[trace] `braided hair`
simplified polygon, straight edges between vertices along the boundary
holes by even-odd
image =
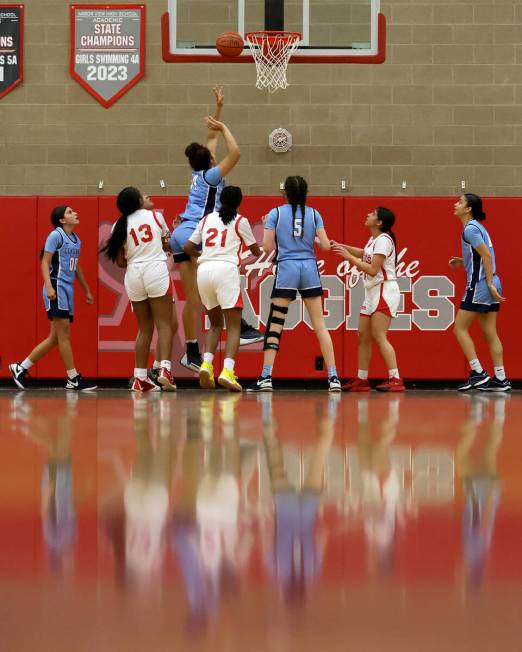
[[[287,199],[292,208],[292,221],[293,231],[295,235],[295,227],[297,211],[298,206],[301,210],[302,218],[300,236],[302,239],[304,235],[304,226],[306,202],[308,191],[308,185],[305,179],[300,176],[289,176],[285,181],[284,188]]]

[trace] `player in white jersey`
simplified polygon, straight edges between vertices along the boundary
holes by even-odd
[[[200,370],[200,386],[209,389],[215,386],[213,366],[212,364],[223,327],[223,316],[226,323],[227,337],[224,367],[218,379],[218,383],[231,391],[242,391],[241,387],[234,372],[235,360],[240,342],[241,316],[243,307],[240,280],[240,256],[242,248],[248,248],[255,257],[259,256],[261,252],[254,236],[248,220],[237,212],[242,200],[242,193],[240,187],[228,186],[222,190],[220,212],[212,212],[202,219],[184,247],[185,253],[192,258],[198,257],[197,283],[200,297],[208,313],[211,325],[206,337],[206,350]],[[200,255],[196,249],[200,244],[203,249]]]
[[[173,331],[172,327],[171,284],[164,244],[169,235],[163,216],[153,210],[154,205],[148,196],[142,194],[137,188],[127,187],[120,192],[117,199],[117,205],[121,215],[115,224],[110,237],[103,249],[108,258],[120,266],[126,268],[125,287],[138,323],[139,331],[136,341],[136,364],[131,391],[159,391],[160,387],[147,377],[147,365],[151,342],[155,325],[158,331],[157,356],[161,362],[157,381],[164,390],[174,391],[176,387],[171,374],[171,355]]]
[[[366,392],[371,390],[368,380],[368,371],[372,350],[372,338],[376,342],[388,368],[389,380],[377,386],[378,391],[397,392],[404,391],[405,387],[398,371],[395,350],[388,340],[387,334],[392,318],[396,316],[400,300],[400,293],[396,277],[396,241],[392,228],[395,222],[395,217],[392,211],[383,207],[378,207],[367,215],[365,226],[369,229],[371,236],[364,249],[351,246],[334,243],[333,250],[347,260],[358,270],[363,273],[365,292],[365,298],[360,315],[358,334],[359,338],[358,355],[358,376],[343,386],[344,391]]]

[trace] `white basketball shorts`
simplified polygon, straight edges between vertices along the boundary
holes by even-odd
[[[198,267],[197,274],[197,282],[201,300],[207,310],[211,310],[219,305],[222,309],[243,308],[240,283],[240,275],[238,267],[231,263],[224,261],[210,261],[202,264]]]
[[[400,301],[400,290],[396,281],[385,281],[373,287],[365,289],[365,299],[361,311],[361,316],[370,316],[377,312],[383,312],[394,317],[397,315]]]
[[[170,290],[170,276],[166,261],[152,261],[132,264],[127,268],[125,278],[125,288],[131,302],[138,302],[143,301],[149,298],[157,298],[169,294]]]

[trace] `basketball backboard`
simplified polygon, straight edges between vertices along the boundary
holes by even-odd
[[[168,11],[162,18],[163,57],[166,62],[207,62],[236,63],[253,62],[248,46],[239,57],[229,58],[223,57],[216,51],[215,42],[220,33],[234,31],[244,36],[248,32],[260,30],[284,30],[302,33],[302,40],[290,63],[381,63],[385,60],[386,40],[386,19],[380,12],[380,0],[168,0]]]

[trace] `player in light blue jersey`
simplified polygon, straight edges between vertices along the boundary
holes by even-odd
[[[70,207],[65,205],[54,208],[51,214],[51,222],[54,229],[48,236],[41,255],[41,269],[44,280],[43,295],[44,306],[51,324],[50,334],[44,341],[37,345],[23,362],[10,364],[9,368],[16,384],[21,389],[25,389],[28,370],[57,345],[67,373],[66,389],[77,391],[88,391],[96,389],[96,384],[85,379],[78,373],[75,367],[71,343],[70,325],[73,321],[74,309],[74,295],[73,282],[77,278],[85,293],[87,303],[92,304],[94,300],[79,263],[81,242],[74,229],[79,223],[78,214]]]
[[[288,308],[299,292],[307,309],[327,366],[329,387],[329,391],[341,391],[341,385],[337,374],[332,340],[325,324],[323,311],[322,298],[323,291],[314,248],[316,241],[324,251],[330,250],[330,241],[325,231],[321,215],[314,209],[306,205],[308,190],[307,182],[301,176],[291,176],[286,179],[284,187],[288,204],[272,209],[266,217],[263,244],[264,251],[269,253],[275,249],[276,253],[275,261],[277,265],[272,296],[272,303],[266,327],[264,342],[264,366],[260,377],[257,382],[249,391],[272,391],[272,370],[279,345]]]
[[[512,388],[505,374],[503,359],[503,347],[496,330],[497,314],[501,304],[505,301],[500,280],[496,272],[496,261],[492,241],[482,223],[487,218],[483,211],[481,198],[474,194],[469,193],[461,196],[455,205],[455,214],[464,226],[461,240],[462,250],[462,257],[451,257],[449,263],[450,267],[455,268],[464,266],[467,274],[466,290],[457,315],[454,327],[454,333],[461,348],[469,363],[471,370],[468,380],[458,387],[459,391],[466,391],[476,388],[484,391],[505,392]],[[474,343],[469,333],[470,326],[477,318],[483,334],[489,348],[494,368],[493,378],[484,370],[478,358]]]
[[[228,128],[219,120],[224,102],[222,88],[217,86],[213,90],[216,101],[214,116],[206,118],[208,133],[206,145],[194,142],[187,146],[185,154],[192,169],[192,177],[188,200],[183,213],[179,216],[180,222],[173,232],[170,241],[175,263],[179,263],[180,278],[186,298],[183,310],[183,323],[186,341],[186,352],[181,361],[182,365],[199,373],[202,360],[197,339],[198,323],[200,319],[202,306],[197,287],[197,267],[195,261],[185,254],[184,247],[200,221],[206,215],[220,209],[220,194],[225,184],[224,178],[236,165],[240,158],[240,150],[234,137]],[[263,340],[263,336],[242,320],[241,345],[253,343]],[[220,132],[227,148],[227,154],[218,164],[216,160],[216,151]]]

